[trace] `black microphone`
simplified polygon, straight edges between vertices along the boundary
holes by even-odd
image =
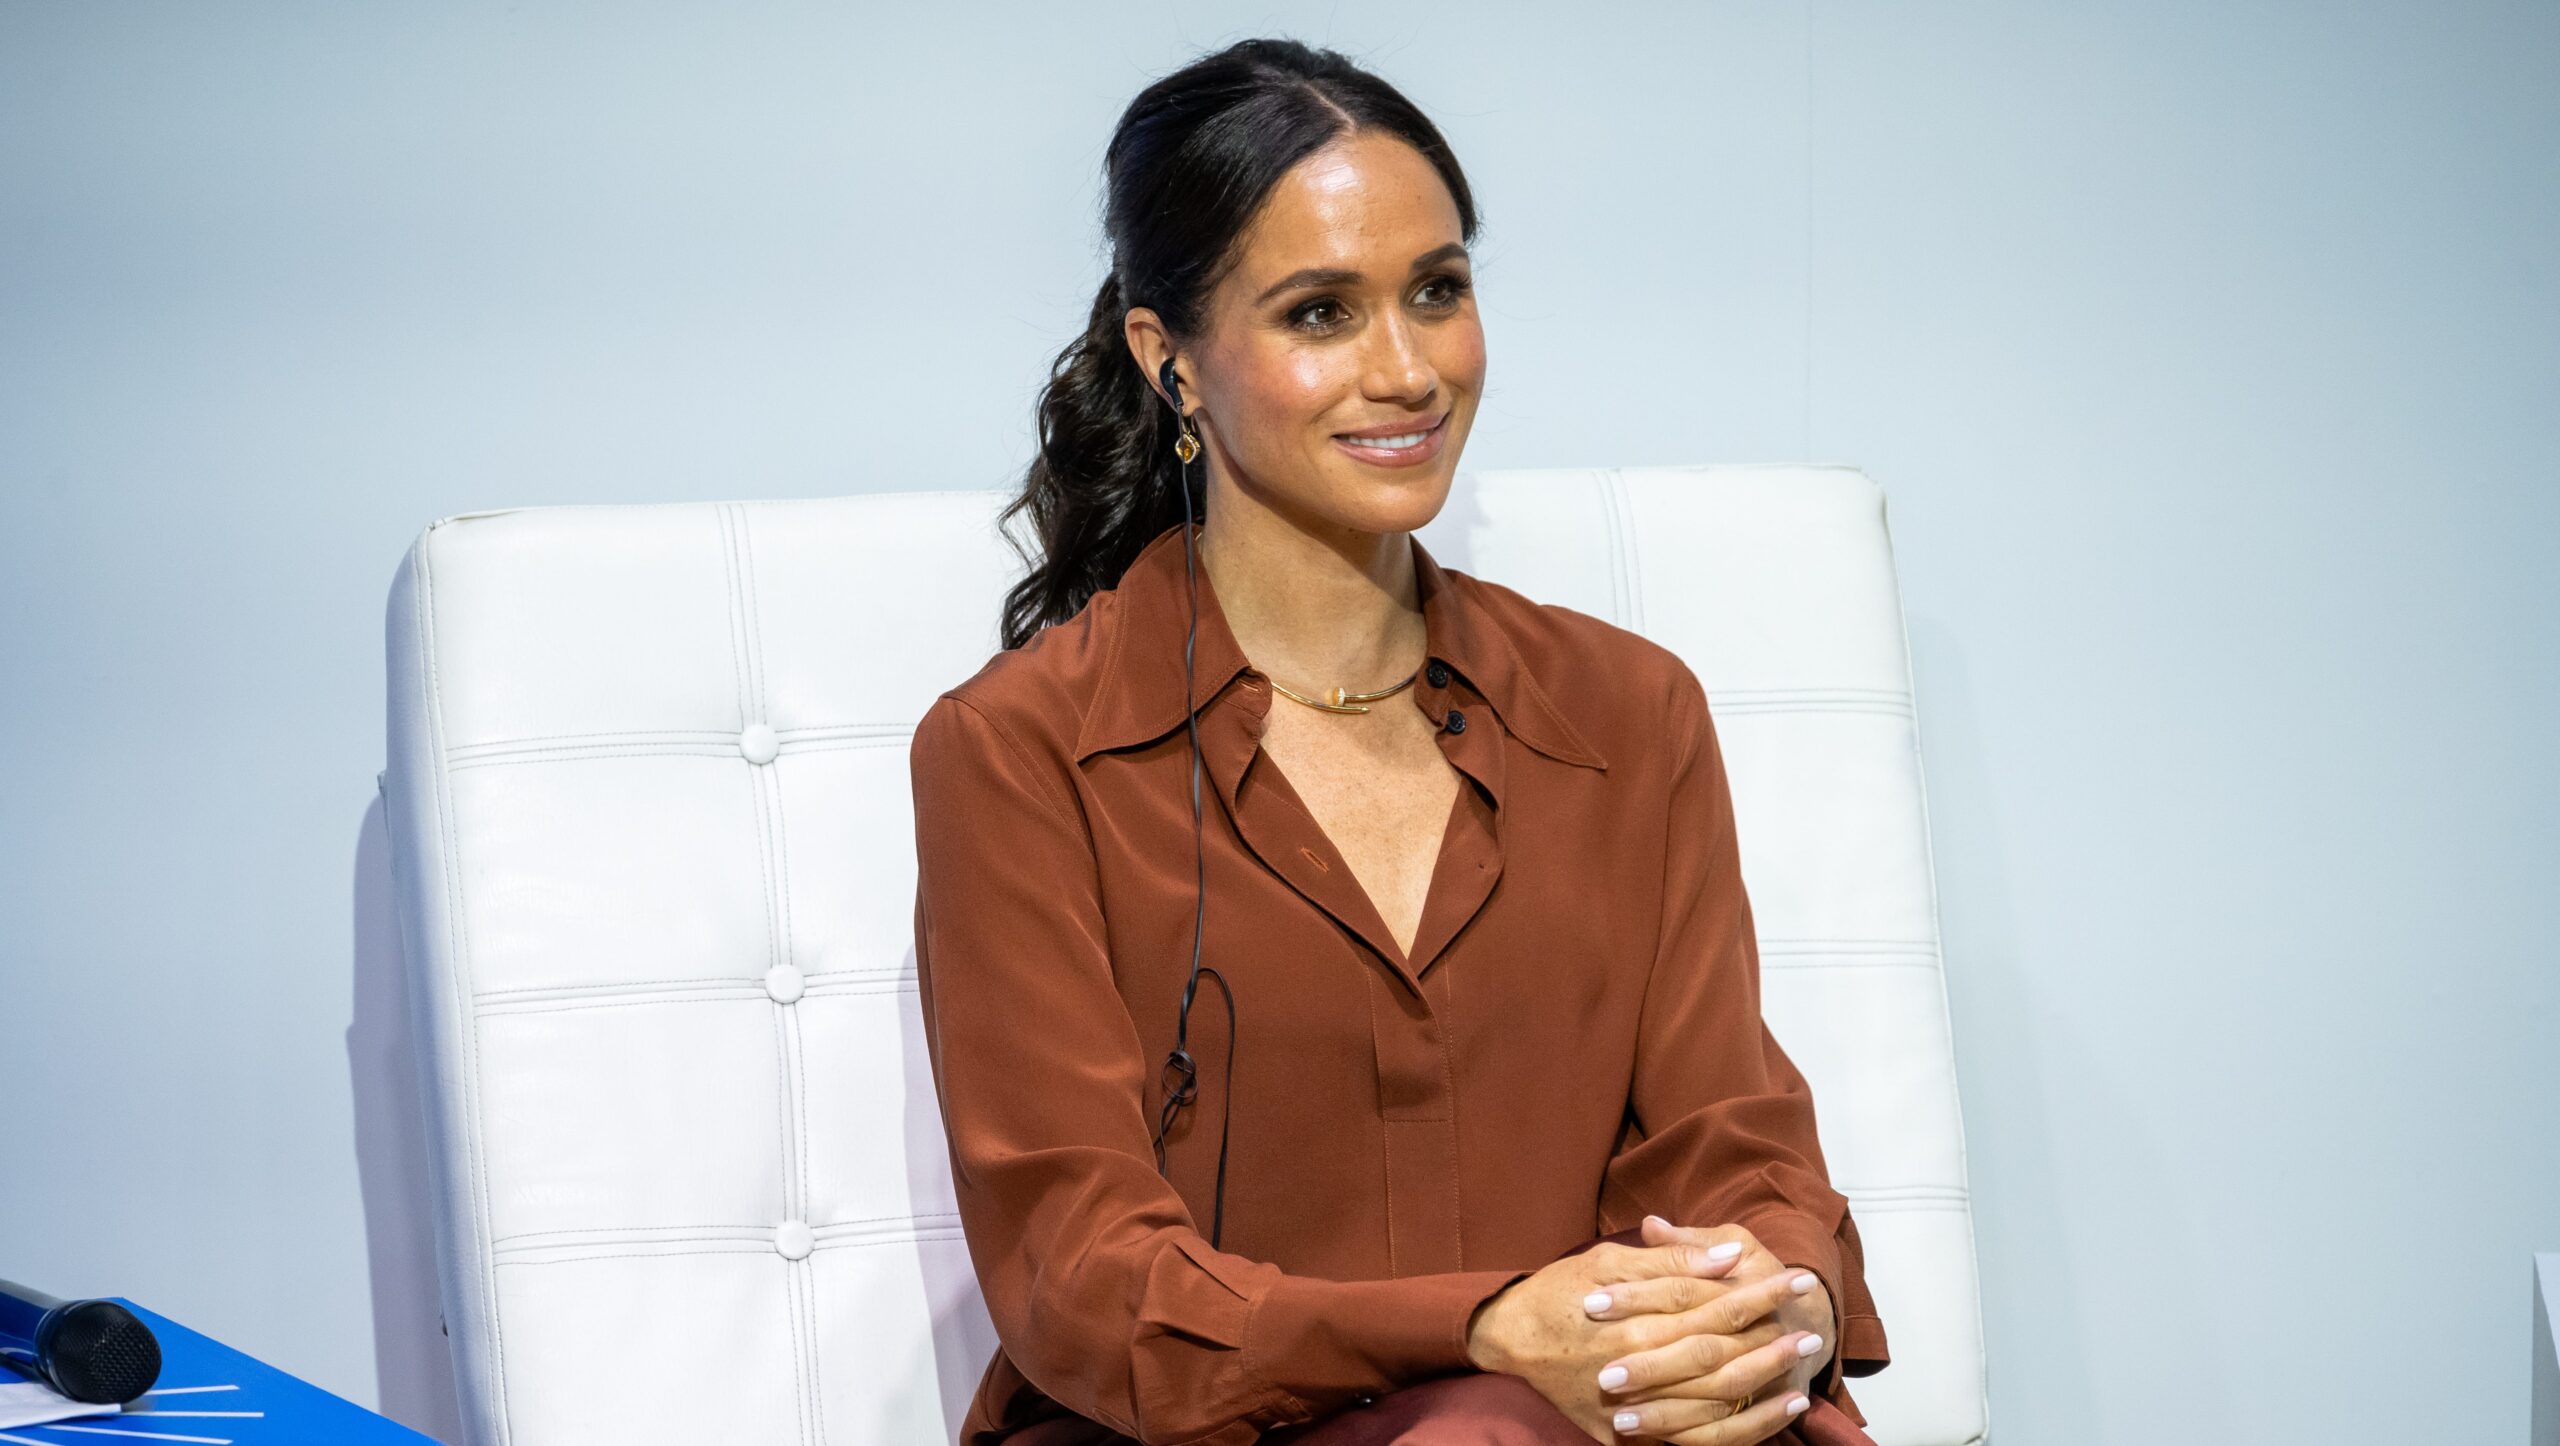
[[[125,1307],[105,1299],[64,1300],[0,1279],[0,1360],[47,1384],[65,1397],[86,1403],[123,1405],[145,1394],[157,1381],[163,1364],[159,1343],[146,1324]]]
[[[1236,1033],[1234,992],[1220,971],[1203,963],[1206,888],[1203,831],[1202,758],[1195,701],[1195,657],[1198,626],[1197,566],[1191,536],[1195,518],[1187,468],[1201,453],[1194,438],[1184,434],[1189,450],[1177,445],[1176,487],[1182,497],[1186,587],[1189,598],[1189,619],[1183,655],[1187,730],[1190,747],[1190,800],[1194,826],[1195,910],[1190,967],[1180,1002],[1175,1043],[1164,1066],[1165,1096],[1153,1134],[1156,1167],[1169,1179],[1166,1137],[1179,1112],[1196,1101],[1197,1065],[1187,1046],[1187,1019],[1203,974],[1215,980],[1225,998],[1230,1028],[1210,1245],[1221,1246]],[[1157,373],[1181,424],[1181,387],[1173,356],[1166,356]]]

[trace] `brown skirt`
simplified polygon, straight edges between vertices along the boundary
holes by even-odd
[[[1338,1412],[1314,1422],[1277,1428],[1261,1435],[1263,1446],[1591,1446],[1592,1439],[1525,1380],[1503,1373],[1466,1372],[1427,1379],[1380,1396],[1371,1404]],[[1816,1396],[1802,1415],[1765,1440],[1764,1446],[1877,1446],[1873,1439],[1833,1402]],[[1043,1421],[1006,1435],[1005,1446],[1139,1446],[1132,1439],[1079,1416]],[[1565,1253],[1570,1256],[1604,1241],[1641,1245],[1641,1230],[1629,1229],[1588,1242]]]
[[[1316,1422],[1278,1428],[1260,1436],[1264,1446],[1590,1446],[1593,1441],[1522,1378],[1500,1373],[1472,1372],[1428,1379],[1389,1393],[1369,1405],[1339,1412]],[[1816,1398],[1805,1413],[1765,1441],[1766,1446],[1875,1446],[1874,1440],[1828,1399]],[[1130,1438],[1077,1416],[1041,1422],[1008,1435],[1007,1446],[1137,1446]]]
[[[1265,1433],[1260,1439],[1269,1446],[1590,1446],[1591,1439],[1520,1377],[1480,1372],[1436,1378],[1391,1392],[1369,1406],[1335,1414],[1321,1421]],[[1870,1437],[1828,1400],[1816,1399],[1797,1420],[1766,1439],[1770,1446],[1876,1446]]]

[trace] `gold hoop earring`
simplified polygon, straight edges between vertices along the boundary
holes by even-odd
[[[1182,422],[1174,448],[1178,461],[1186,466],[1198,456],[1201,450],[1201,445],[1195,432],[1190,428],[1187,416]]]

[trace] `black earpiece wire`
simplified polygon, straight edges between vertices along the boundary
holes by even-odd
[[[1187,1047],[1187,1020],[1203,973],[1216,979],[1228,1009],[1229,1031],[1220,1142],[1210,1240],[1214,1248],[1221,1242],[1236,1035],[1235,1005],[1231,987],[1218,970],[1203,965],[1206,890],[1201,748],[1197,720],[1194,660],[1198,627],[1198,592],[1193,540],[1195,521],[1190,485],[1189,460],[1180,462],[1177,486],[1182,495],[1186,585],[1189,599],[1189,622],[1184,651],[1186,725],[1191,753],[1190,800],[1194,826],[1195,880],[1195,916],[1190,964],[1177,1021],[1177,1042],[1167,1058],[1164,1075],[1166,1090],[1153,1142],[1158,1173],[1167,1174],[1166,1136],[1181,1109],[1196,1100],[1197,1066]],[[1175,407],[1178,428],[1181,422],[1180,387],[1170,356],[1157,373]]]

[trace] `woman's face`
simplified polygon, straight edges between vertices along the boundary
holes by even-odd
[[[1298,162],[1278,183],[1240,242],[1237,262],[1213,290],[1183,368],[1211,454],[1212,474],[1312,531],[1407,532],[1426,524],[1443,505],[1482,391],[1486,354],[1456,203],[1435,169],[1410,144],[1380,133],[1363,131],[1337,141]]]

